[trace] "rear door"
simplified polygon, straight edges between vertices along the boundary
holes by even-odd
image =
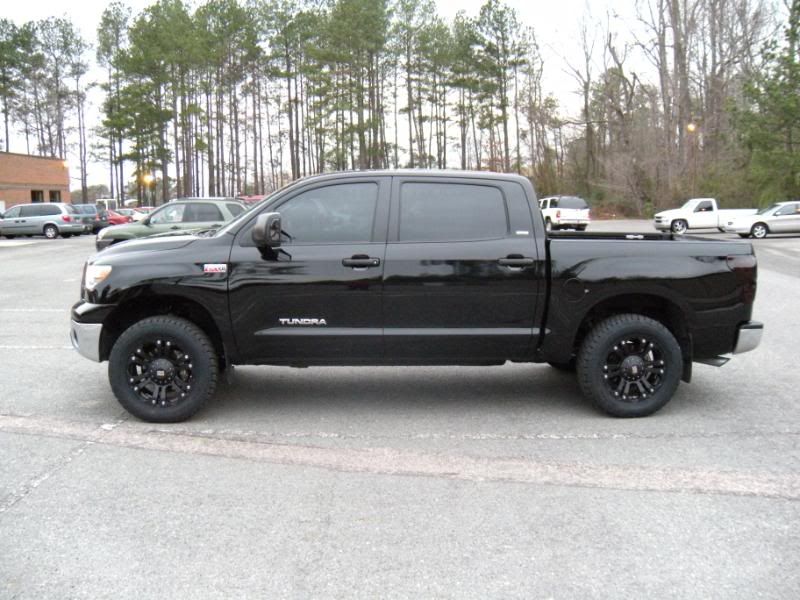
[[[383,358],[381,296],[391,177],[362,175],[313,182],[293,188],[260,212],[280,212],[285,236],[279,251],[256,248],[250,233],[256,216],[238,233],[232,248],[229,271],[229,296],[231,319],[240,353],[246,362],[282,364],[359,364],[380,362]]]
[[[187,202],[182,217],[182,221],[179,227],[182,229],[215,229],[221,227],[226,220],[221,210],[216,204],[208,202]]]
[[[405,363],[426,362],[495,362],[524,356],[532,339],[538,294],[543,287],[544,258],[537,255],[530,210],[523,187],[509,180],[480,178],[400,176],[394,177],[389,236],[384,273],[384,333],[387,357],[393,362]]]

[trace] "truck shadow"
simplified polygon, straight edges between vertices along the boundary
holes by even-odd
[[[202,416],[207,418],[213,413],[227,414],[231,412],[251,411],[256,407],[283,413],[288,409],[301,409],[306,416],[310,412],[349,412],[362,410],[412,413],[443,409],[452,411],[456,414],[506,406],[560,413],[576,412],[597,413],[583,398],[574,375],[558,371],[546,365],[507,365],[502,367],[322,367],[303,369],[276,367],[236,367],[229,383],[219,385],[216,396],[202,412]]]

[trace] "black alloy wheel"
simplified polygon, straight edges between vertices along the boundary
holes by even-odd
[[[683,364],[680,346],[670,331],[659,322],[641,315],[625,314],[608,318],[591,330],[582,344],[577,363],[579,383],[584,394],[597,406],[611,415],[622,417],[637,417],[652,414],[664,406],[671,398],[680,381]]]
[[[149,317],[134,324],[125,331],[116,342],[109,358],[109,378],[116,397],[126,410],[141,419],[151,422],[175,422],[187,419],[200,409],[213,393],[216,386],[218,367],[217,356],[210,341],[203,331],[187,320],[171,316]]]

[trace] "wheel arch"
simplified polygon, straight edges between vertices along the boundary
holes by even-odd
[[[684,365],[682,380],[687,382],[691,380],[692,350],[692,338],[685,316],[686,312],[677,303],[666,297],[654,294],[640,293],[624,293],[602,299],[588,309],[581,320],[573,339],[573,349],[576,354],[588,332],[597,324],[608,317],[623,314],[638,314],[656,320],[666,327],[676,339],[681,349]]]
[[[183,318],[197,325],[209,338],[219,359],[221,369],[227,364],[229,355],[219,327],[210,312],[201,304],[188,298],[176,295],[171,296],[159,295],[150,296],[135,296],[121,303],[104,320],[100,342],[100,361],[108,360],[112,348],[121,334],[129,327],[144,318],[163,315],[172,315]]]

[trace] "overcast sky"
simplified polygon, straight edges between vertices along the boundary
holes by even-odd
[[[544,91],[558,96],[563,113],[574,116],[578,109],[577,84],[569,73],[568,64],[578,65],[581,60],[579,33],[582,20],[586,19],[591,29],[601,23],[604,29],[607,13],[622,15],[614,23],[624,38],[630,37],[629,29],[635,26],[635,1],[594,0],[587,9],[587,0],[559,0],[552,2],[529,0],[506,0],[506,4],[514,8],[521,23],[533,27],[544,61]],[[61,0],[5,0],[0,17],[9,18],[19,25],[29,21],[43,19],[51,16],[68,18],[79,28],[85,39],[94,44],[96,37],[96,29],[103,11],[109,4],[108,0],[78,0],[68,3]],[[449,22],[460,9],[471,16],[476,16],[484,0],[437,0],[439,14]],[[90,184],[104,183],[107,178],[104,166],[94,165],[88,169]],[[123,0],[136,14],[154,2],[150,0]],[[88,125],[93,126],[98,118],[96,106],[87,111]],[[73,189],[77,186],[78,174],[74,167],[71,171]],[[11,150],[20,151],[20,141],[16,141]],[[602,47],[601,32],[598,28],[598,48]],[[194,7],[200,3],[190,2]]]

